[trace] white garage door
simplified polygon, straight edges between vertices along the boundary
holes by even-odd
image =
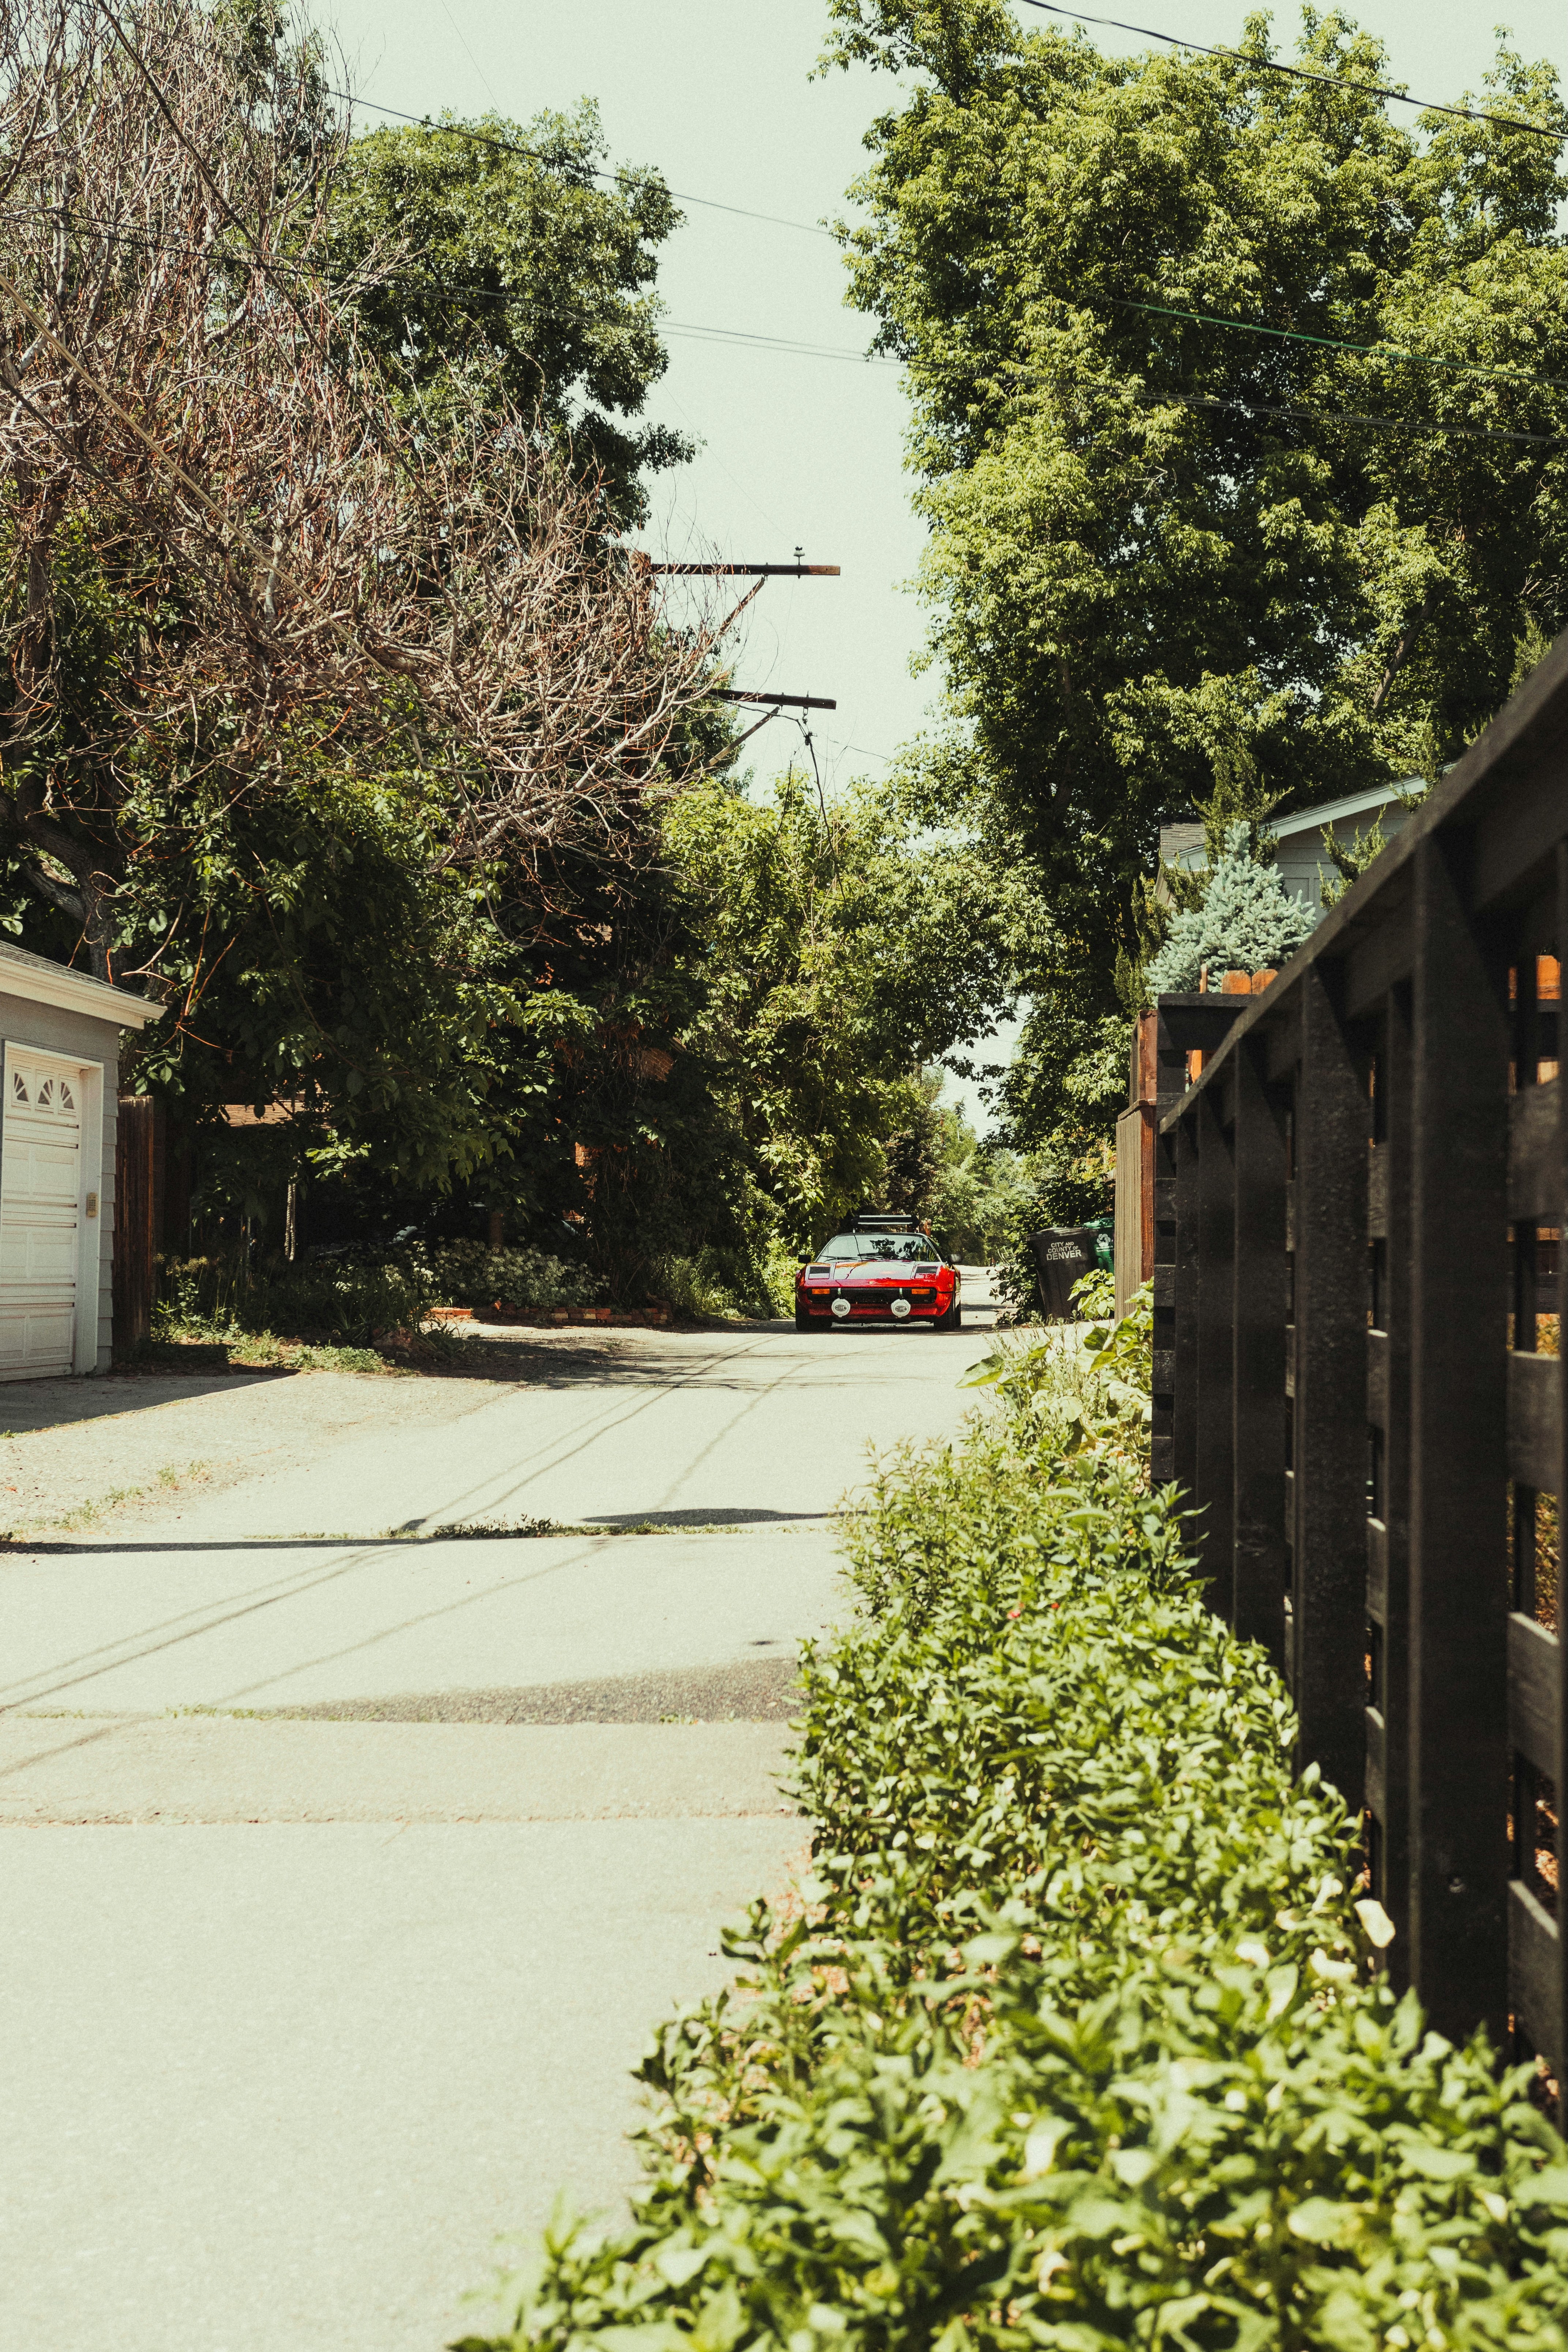
[[[0,1142],[0,1379],[68,1372],[73,1369],[79,1259],[82,1084],[79,1072],[8,1046],[5,1055],[4,1128]]]

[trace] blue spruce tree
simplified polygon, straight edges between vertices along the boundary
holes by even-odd
[[[1237,822],[1226,828],[1222,854],[1214,865],[1201,903],[1174,916],[1164,942],[1148,967],[1147,984],[1151,1001],[1162,993],[1197,990],[1205,966],[1215,983],[1228,971],[1255,971],[1280,967],[1315,929],[1320,914],[1287,891],[1275,866],[1258,863],[1251,853],[1249,826]]]

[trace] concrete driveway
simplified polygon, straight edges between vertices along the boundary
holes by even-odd
[[[833,1513],[876,1446],[954,1432],[970,1398],[956,1384],[987,1333],[796,1333],[776,1326],[705,1334],[560,1335],[518,1384],[468,1383],[428,1409],[333,1409],[310,1442],[308,1381],[291,1383],[289,1437],[258,1475],[107,1519],[89,1535],[0,1559],[0,1819],[7,1862],[0,1966],[0,2341],[133,2352],[430,2352],[468,2323],[460,2296],[485,2282],[498,2232],[536,2231],[563,2186],[586,2209],[615,2209],[633,2177],[631,2068],[659,2016],[722,1982],[721,1924],[785,1881],[805,1832],[777,1787],[796,1650],[839,1611]],[[244,1460],[247,1413],[279,1415],[277,1398],[207,1385],[191,1403],[229,1462]],[[579,1532],[451,1534],[454,1522],[510,1529],[547,1520]],[[16,1428],[29,1429],[40,1388],[9,1390]],[[187,1407],[161,1392],[159,1447]],[[121,1409],[114,1443],[135,1451]]]

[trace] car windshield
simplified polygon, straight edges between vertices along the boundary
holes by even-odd
[[[861,1233],[835,1234],[817,1254],[821,1261],[874,1259],[912,1262],[940,1262],[940,1253],[931,1236],[917,1233]]]

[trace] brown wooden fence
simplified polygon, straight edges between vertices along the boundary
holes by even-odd
[[[121,1095],[118,1101],[112,1280],[113,1342],[119,1349],[148,1339],[155,1290],[155,1176],[156,1105],[151,1097]]]
[[[1568,935],[1568,636],[1563,639],[1266,993],[1247,1001],[1194,1085],[1181,1090],[1181,1005],[1161,1028],[1162,1110],[1156,1167],[1154,1473],[1192,1491],[1212,1603],[1241,1633],[1267,1644],[1294,1690],[1302,1750],[1366,1817],[1371,1885],[1397,1928],[1389,1963],[1445,2033],[1465,2034],[1479,2022],[1541,2055],[1560,2082],[1568,2051],[1568,1988],[1558,1912],[1568,1698],[1558,1618],[1565,1414],[1554,1274],[1565,1209],[1568,1129],[1557,1058],[1560,966]]]

